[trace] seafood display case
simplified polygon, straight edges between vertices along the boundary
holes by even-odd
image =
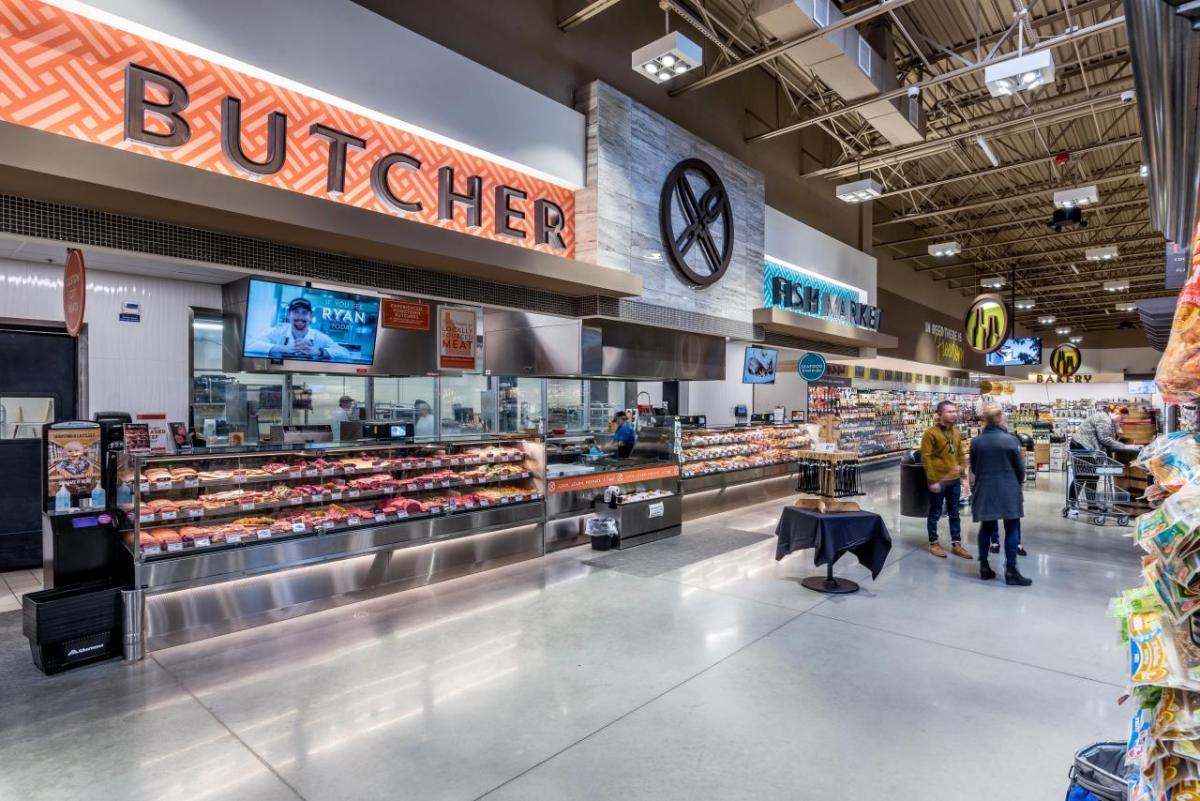
[[[544,449],[539,438],[492,437],[436,442],[392,442],[200,450],[189,455],[125,456],[117,480],[117,512],[123,544],[133,564],[134,585],[143,606],[145,646],[160,647],[319,609],[353,599],[391,592],[543,554]]]

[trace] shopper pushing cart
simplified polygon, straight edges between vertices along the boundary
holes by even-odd
[[[1128,525],[1130,515],[1119,507],[1130,503],[1129,493],[1115,487],[1113,478],[1124,473],[1124,465],[1108,455],[1114,453],[1137,453],[1140,448],[1120,442],[1117,438],[1120,425],[1129,412],[1128,406],[1111,405],[1088,416],[1071,439],[1066,487],[1067,501],[1063,511],[1064,516],[1077,516],[1080,511],[1091,512],[1093,516],[1092,522],[1102,526],[1107,515],[1116,515],[1119,525]]]

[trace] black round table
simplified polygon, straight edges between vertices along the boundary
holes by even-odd
[[[850,512],[822,512],[794,507],[784,507],[776,529],[777,543],[776,559],[780,560],[795,550],[814,549],[814,562],[816,566],[826,565],[826,575],[808,577],[801,581],[802,586],[818,592],[833,594],[845,594],[857,591],[860,587],[855,581],[833,576],[833,565],[846,552],[852,552],[861,564],[870,570],[873,578],[877,578],[885,563],[891,548],[891,536],[881,517],[876,513],[864,511]]]

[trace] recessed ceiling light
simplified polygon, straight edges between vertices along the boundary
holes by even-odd
[[[991,289],[997,289],[1002,287],[1006,284],[1005,279],[1001,276],[993,276],[981,279],[980,279],[979,283],[981,287]]]
[[[1089,248],[1085,250],[1085,256],[1088,261],[1102,261],[1113,260],[1119,257],[1119,252],[1117,246],[1107,246],[1103,247]]]
[[[1060,335],[1066,335],[1071,332],[1071,328],[1064,326],[1056,328],[1056,333]]]
[[[1068,339],[1073,344],[1080,344],[1083,340],[1083,336],[1073,336]]]
[[[1045,315],[1038,318],[1038,322],[1043,325],[1053,325],[1056,321],[1056,317],[1053,315]]]
[[[1049,48],[1006,59],[986,67],[984,78],[990,93],[993,97],[1007,96],[1019,91],[1032,89],[1040,85],[1053,83],[1055,76],[1055,66],[1053,56]]]
[[[1016,309],[1021,310],[1029,310],[1035,308],[1035,301],[1031,299],[1023,299],[1021,300],[1017,300],[1015,304]]]
[[[959,254],[962,249],[960,244],[956,241],[950,241],[929,245],[927,249],[929,254],[936,257],[947,257]]]

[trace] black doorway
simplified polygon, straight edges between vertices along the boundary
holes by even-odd
[[[75,419],[78,378],[77,340],[63,332],[0,323],[0,477],[0,560],[0,571],[41,566],[42,561],[41,500],[42,423],[48,419],[54,421]]]

